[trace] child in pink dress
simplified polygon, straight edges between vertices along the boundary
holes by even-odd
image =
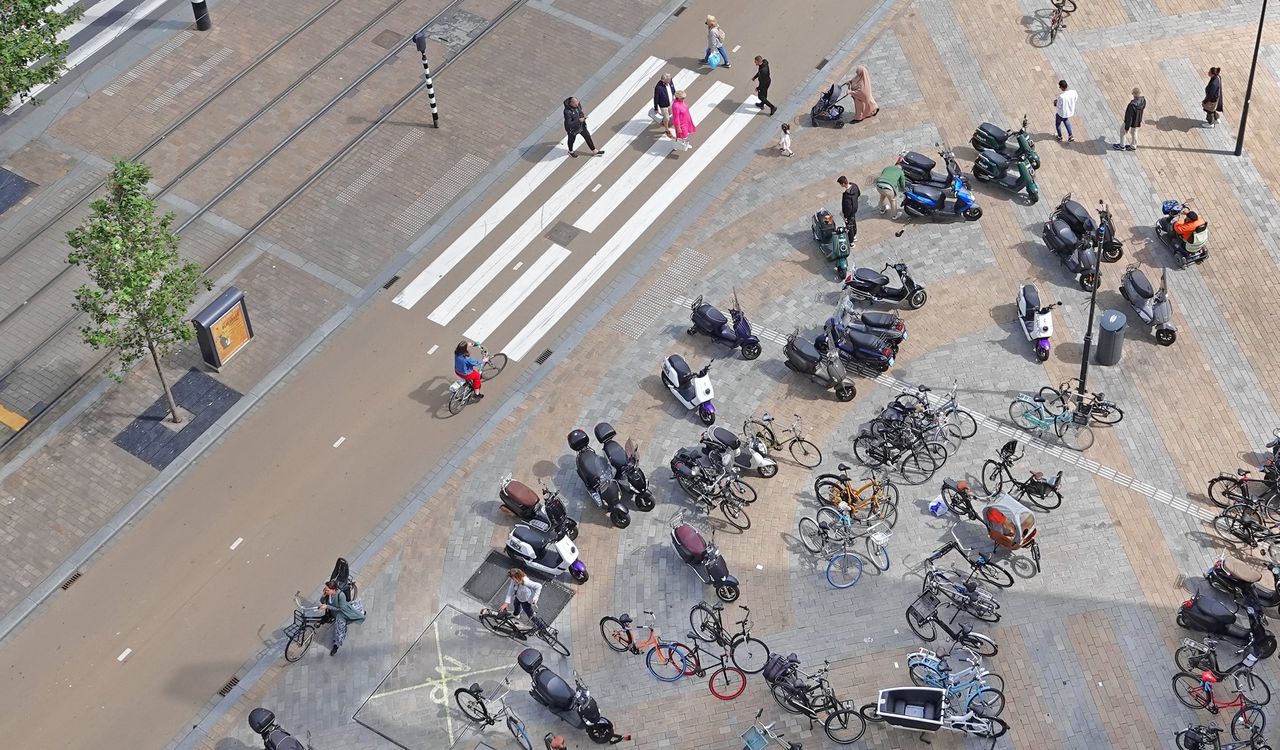
[[[672,124],[676,134],[678,148],[682,150],[689,150],[694,147],[688,142],[689,136],[696,132],[696,128],[692,120],[689,109],[685,101],[686,97],[686,92],[682,90],[676,92],[675,99],[672,104]]]

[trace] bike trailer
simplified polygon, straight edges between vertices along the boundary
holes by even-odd
[[[943,727],[942,716],[943,704],[946,699],[946,690],[941,688],[919,687],[900,687],[880,690],[878,699],[877,712],[880,718],[892,726],[912,730],[934,732]]]
[[[1030,546],[1036,537],[1037,531],[1034,513],[1007,493],[1000,493],[983,508],[980,515],[983,523],[987,528],[989,537],[1000,546],[1010,549],[1019,549]]]

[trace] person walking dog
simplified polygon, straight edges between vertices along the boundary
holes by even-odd
[[[1126,107],[1124,117],[1123,128],[1120,138],[1113,146],[1113,150],[1127,150],[1132,151],[1136,150],[1136,131],[1141,125],[1146,103],[1138,88],[1133,88],[1132,93],[1132,98]],[[1127,138],[1128,144],[1123,143]]]
[[[1209,79],[1205,89],[1205,97],[1202,103],[1202,107],[1206,114],[1207,127],[1214,128],[1218,122],[1223,111],[1222,86],[1219,67],[1211,67],[1208,72]]]
[[[1078,98],[1078,92],[1069,89],[1067,80],[1059,80],[1058,85],[1060,92],[1053,102],[1055,109],[1055,129],[1058,141],[1062,141],[1062,130],[1065,125],[1068,141],[1074,141],[1074,137],[1070,119],[1073,116]]]
[[[672,105],[675,99],[676,91],[670,74],[663,74],[660,80],[655,86],[653,103],[655,116],[660,114],[662,126],[669,136],[674,137],[671,128]]]
[[[768,99],[768,92],[771,82],[770,68],[768,60],[760,56],[755,56],[754,61],[757,66],[757,73],[751,78],[757,85],[756,92],[759,99],[757,106],[762,109],[767,106],[770,110],[769,115],[771,116],[776,113],[777,107],[772,104]]]
[[[722,67],[731,68],[730,62],[723,46],[725,38],[725,34],[714,15],[707,15],[705,22],[707,29],[707,48],[702,63],[709,64],[712,53],[717,51],[723,61]]]
[[[567,144],[570,156],[575,158],[579,155],[575,152],[575,140],[580,134],[593,155],[598,156],[605,152],[601,149],[596,149],[587,127],[586,116],[579,100],[575,97],[570,97],[564,100],[564,126],[568,137]]]

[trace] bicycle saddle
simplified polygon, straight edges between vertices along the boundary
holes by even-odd
[[[631,623],[634,619],[627,613],[622,613],[618,618],[619,622],[620,622],[624,625]]]
[[[1036,470],[1031,470],[1030,473],[1032,479],[1039,480],[1043,480],[1044,476],[1043,472]]]
[[[852,467],[844,463],[840,463],[838,466],[838,470],[843,472],[850,471]]]
[[[1039,396],[1035,396],[1033,399],[1034,402],[1039,403],[1044,403],[1045,401],[1044,397]]]

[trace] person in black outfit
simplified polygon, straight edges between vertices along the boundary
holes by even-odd
[[[855,241],[857,232],[856,217],[857,208],[860,197],[860,188],[855,184],[850,183],[846,176],[840,176],[837,182],[843,190],[841,202],[841,210],[845,223],[848,228],[850,242]]]
[[[1215,127],[1223,111],[1222,86],[1219,67],[1211,67],[1208,72],[1209,79],[1205,89],[1205,96],[1202,106],[1205,111],[1207,127]]]
[[[777,108],[767,98],[771,81],[769,64],[767,60],[761,56],[755,56],[754,61],[757,66],[757,74],[751,78],[757,83],[757,94],[759,98],[758,107],[762,109],[767,106],[770,110],[769,115],[771,116],[776,112]]]
[[[568,137],[567,146],[571,157],[577,157],[574,147],[577,136],[581,135],[586,144],[596,156],[603,154],[603,150],[596,148],[587,128],[586,117],[579,101],[574,97],[568,97],[564,102],[564,126]]]

